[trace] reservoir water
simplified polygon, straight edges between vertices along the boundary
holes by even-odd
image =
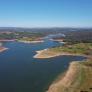
[[[36,59],[32,57],[37,53],[34,51],[39,50],[54,46],[59,45],[59,43],[57,42],[52,41],[48,40],[44,40],[46,41],[42,43],[31,43],[29,44],[17,42],[8,42],[4,43],[4,46],[10,49],[7,50],[7,51],[0,53],[0,92],[46,92],[46,91],[48,87],[52,82],[59,74],[64,72],[68,67],[70,62],[76,60],[76,63],[79,60],[83,60],[84,58],[85,57],[77,56],[60,56],[52,58],[46,59]]]

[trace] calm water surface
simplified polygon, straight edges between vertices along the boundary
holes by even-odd
[[[48,59],[35,59],[32,57],[36,54],[35,51],[38,50],[54,46],[59,45],[59,44],[60,43],[51,41],[47,40],[44,40],[46,41],[42,43],[28,44],[16,42],[8,42],[4,43],[4,46],[9,48],[8,50],[2,53],[0,53],[0,92],[45,92],[48,87],[50,84],[56,77],[58,75],[61,73],[63,73],[68,67],[70,62],[76,60],[76,61],[84,59],[84,57],[78,56],[61,56]]]

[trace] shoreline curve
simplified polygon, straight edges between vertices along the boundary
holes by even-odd
[[[48,50],[49,49],[44,49],[42,50],[36,51],[36,55],[33,56],[33,58],[37,58],[42,59],[55,57],[60,56],[69,55],[76,56],[80,56],[89,57],[87,55],[81,54],[77,54],[73,53],[65,52],[54,53]]]
[[[6,51],[4,50],[8,50],[8,48],[2,47],[0,47],[0,53]]]

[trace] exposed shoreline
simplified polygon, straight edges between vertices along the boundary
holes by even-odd
[[[40,40],[36,41],[37,40],[32,41],[20,40],[15,39],[7,40],[3,40],[5,39],[1,40],[0,41],[1,42],[11,42],[16,41],[26,43],[37,43],[44,42],[44,40]]]
[[[40,58],[38,59],[43,58],[50,58],[58,56],[68,55],[77,56],[83,56],[88,57],[86,55],[80,54],[71,53],[65,52],[55,53],[51,52],[50,53],[48,49],[42,49],[44,50],[35,51],[38,53],[32,57],[35,58]]]
[[[1,47],[0,48],[0,53],[8,49],[9,48]]]
[[[62,74],[58,77],[61,77],[59,80],[57,79],[51,84],[46,92],[64,92],[66,89],[67,88],[71,86],[74,80],[72,79],[75,78],[76,74],[76,73],[78,70],[79,69],[78,62],[71,62],[68,69],[63,76]],[[58,81],[57,82],[57,80],[58,80]],[[61,90],[63,91],[60,91]]]
[[[68,71],[66,71],[62,74],[59,75],[51,84],[48,88],[46,92],[86,92],[86,89],[87,90],[89,90],[90,90],[90,91],[87,91],[88,92],[90,92],[92,91],[90,89],[92,86],[91,82],[92,84],[92,69],[91,65],[92,63],[89,63],[92,61],[87,61],[90,59],[87,59],[87,60],[81,63],[80,61],[76,62],[76,61],[71,62],[67,70]]]
[[[18,40],[18,42],[29,43],[36,43],[45,42],[43,40],[39,41],[30,41]]]

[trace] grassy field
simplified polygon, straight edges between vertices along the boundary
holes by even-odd
[[[80,86],[79,89],[79,90],[88,92],[92,92],[92,60],[87,60],[89,61],[80,62],[80,63],[82,70],[80,71],[82,71],[80,76],[81,76],[82,81]]]
[[[57,53],[60,52],[67,52],[77,54],[83,54],[88,55],[92,55],[92,43],[78,43],[76,44],[68,45],[66,44],[62,46],[55,47],[49,48],[49,51]]]

